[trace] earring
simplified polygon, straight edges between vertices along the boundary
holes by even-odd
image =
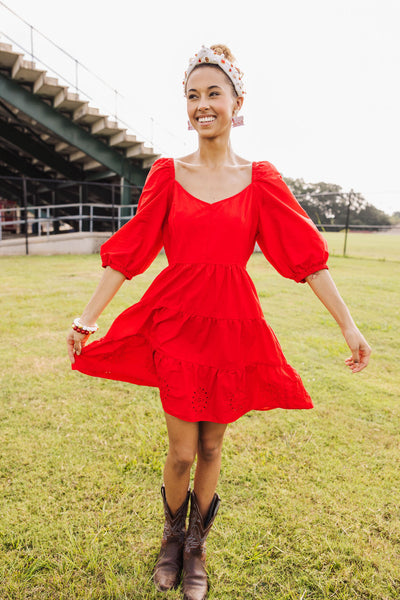
[[[235,115],[232,119],[232,126],[234,127],[243,126],[244,124],[244,119],[242,115],[238,116],[235,113]]]

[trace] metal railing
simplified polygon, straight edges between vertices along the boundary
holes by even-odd
[[[92,232],[96,230],[95,222],[110,223],[109,231],[114,232],[118,229],[128,220],[133,217],[136,212],[138,204],[122,205],[111,206],[107,204],[95,203],[81,203],[77,204],[63,204],[44,206],[28,206],[24,208],[16,207],[0,208],[0,241],[4,240],[6,233],[10,233],[14,236],[23,234],[37,237],[54,235],[58,233],[79,232]],[[56,214],[61,211],[65,213],[67,209],[69,214]],[[75,228],[72,223],[76,223]]]

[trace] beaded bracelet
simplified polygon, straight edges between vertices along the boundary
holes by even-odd
[[[90,326],[82,325],[79,317],[73,321],[72,328],[79,333],[86,335],[89,335],[95,333],[98,329],[99,328],[97,324],[93,325],[95,326]]]

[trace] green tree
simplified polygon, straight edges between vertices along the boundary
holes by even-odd
[[[345,225],[347,216],[349,198],[349,194],[344,192],[340,185],[322,182],[314,183],[307,183],[302,179],[285,178],[285,181],[305,211],[316,224],[335,226],[339,229]],[[350,214],[350,225],[374,225],[381,226],[390,224],[390,217],[385,213],[366,201],[364,197],[358,193],[353,193],[351,197]]]

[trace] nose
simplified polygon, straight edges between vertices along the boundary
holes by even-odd
[[[208,100],[206,98],[202,98],[199,103],[198,109],[201,111],[206,111],[210,108]]]

